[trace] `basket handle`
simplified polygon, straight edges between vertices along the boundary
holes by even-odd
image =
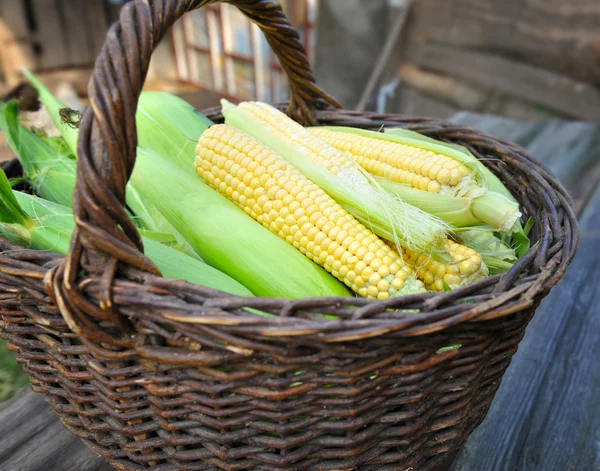
[[[154,274],[159,273],[154,264],[144,255],[140,235],[125,211],[125,188],[134,166],[136,155],[137,135],[135,117],[138,99],[147,73],[152,52],[166,32],[181,15],[218,0],[134,0],[123,7],[119,20],[111,27],[95,65],[88,87],[90,106],[80,122],[77,177],[73,206],[76,225],[69,252],[63,261],[49,273],[46,284],[50,293],[71,329],[83,338],[111,345],[131,345],[130,327],[125,317],[113,309],[111,303],[112,284],[120,262]],[[288,112],[301,122],[316,123],[312,109],[340,105],[317,86],[297,33],[287,20],[279,4],[273,0],[223,0],[238,7],[242,13],[261,28],[289,78],[291,94]],[[82,292],[87,280],[79,280],[81,270],[101,283],[100,307],[89,301]]]

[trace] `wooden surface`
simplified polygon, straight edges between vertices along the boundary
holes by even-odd
[[[92,65],[103,43],[110,23],[116,19],[117,10],[104,0],[0,0],[0,56],[7,88],[15,86],[21,78],[19,71],[20,67],[27,67],[34,71],[79,67]]]
[[[361,93],[371,74],[386,40],[386,35],[389,28],[389,9],[387,0],[320,0],[317,30],[318,44],[315,57],[314,71],[317,83],[325,90],[334,95],[345,108],[354,108],[359,100]]]
[[[495,117],[461,113],[452,120],[475,127],[525,146],[560,178],[575,197],[581,212],[582,236],[579,252],[564,278],[539,308],[507,372],[486,420],[469,438],[454,462],[451,471],[594,471],[600,469],[600,292],[600,190],[598,184],[600,165],[600,126],[586,123],[552,122],[525,124]],[[0,407],[0,471],[65,471],[78,470],[107,471],[111,468],[62,427],[39,395],[27,392]]]
[[[103,458],[95,454],[81,443],[79,439],[65,429],[45,403],[41,395],[28,390],[7,403],[0,404],[0,470],[5,471],[109,471],[113,469]]]
[[[546,69],[578,80],[600,85],[600,74],[598,25],[600,21],[600,3],[596,0],[418,0],[411,18],[409,36],[417,36],[424,41],[452,46],[466,50],[493,51],[521,62]]]
[[[592,121],[600,121],[600,88],[545,69],[487,52],[478,52],[456,48],[446,45],[418,43],[407,50],[407,59],[414,64],[496,90],[501,93],[519,98],[526,101],[551,108],[568,116],[576,116],[581,119]]]
[[[600,38],[597,27],[600,22],[600,3],[596,0],[418,0],[411,3],[408,19],[391,55],[384,61],[388,64],[378,78],[379,88],[400,81],[383,107],[376,99],[378,90],[370,94],[367,109],[390,113],[415,114],[414,109],[444,119],[452,113],[462,110],[499,115],[523,121],[535,121],[553,117],[600,122]],[[333,71],[329,80],[343,87],[346,74],[337,74]],[[447,80],[460,82],[460,86],[447,88]],[[407,66],[419,69],[409,69],[413,74],[405,75]],[[408,89],[419,93],[404,93]],[[417,70],[421,77],[414,77]]]

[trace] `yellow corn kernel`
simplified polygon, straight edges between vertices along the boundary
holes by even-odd
[[[444,283],[451,289],[455,289],[468,283],[473,282],[488,275],[488,270],[484,263],[480,254],[475,250],[457,243],[451,240],[448,240],[445,247],[446,253],[452,257],[453,261],[444,263],[433,260],[430,256],[418,253],[402,247],[402,251],[405,262],[415,270],[418,279],[422,281],[427,289],[433,291],[444,291]]]
[[[344,168],[354,170],[354,166],[346,154],[340,151],[313,134],[299,124],[289,119],[281,119],[287,117],[282,113],[276,109],[259,102],[248,102],[241,102],[238,106],[242,109],[252,114],[266,126],[271,134],[281,138],[301,142],[307,158],[321,165],[336,175]]]
[[[384,299],[409,292],[423,291],[423,285],[414,278],[414,272],[405,264],[397,253],[351,216],[319,187],[283,159],[253,138],[228,125],[215,125],[206,130],[201,137],[196,150],[196,169],[208,185],[221,193],[222,183],[220,170],[233,169],[228,164],[232,152],[225,153],[223,149],[230,148],[251,155],[247,150],[250,146],[260,151],[249,161],[242,159],[238,173],[241,177],[231,181],[224,194],[245,211],[251,214],[263,214],[255,220],[299,248],[311,259],[323,267],[355,291],[373,298]],[[262,199],[242,199],[250,183],[253,194],[262,187],[259,178],[244,178],[261,167],[273,179],[272,188],[262,194]],[[309,200],[314,212],[310,218],[306,217],[299,200]],[[265,166],[265,160],[275,161],[274,165]],[[213,165],[218,167],[219,172],[212,172]],[[270,209],[268,220],[263,217]],[[257,162],[256,167],[248,162]],[[318,207],[311,202],[318,202]],[[388,262],[384,267],[384,260]]]
[[[387,178],[392,181],[411,185],[415,188],[439,194],[443,186],[458,186],[462,179],[470,175],[470,169],[463,164],[451,158],[428,150],[394,142],[347,133],[343,133],[317,127],[310,128],[310,132],[317,136],[338,150],[350,153],[354,160],[371,174]]]

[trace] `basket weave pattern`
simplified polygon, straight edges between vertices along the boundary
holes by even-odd
[[[171,24],[184,13],[212,1],[133,1],[123,9],[120,22],[112,26],[90,82],[91,105],[80,125],[78,180],[74,200],[77,228],[68,257],[24,249],[0,238],[0,330],[31,377],[33,389],[43,394],[65,426],[120,470],[367,470],[432,469],[458,447],[485,416],[502,377],[539,302],[561,278],[578,245],[578,226],[571,199],[555,178],[519,147],[471,129],[435,120],[339,110],[335,101],[316,86],[297,36],[274,3],[264,0],[231,1],[264,30],[290,78],[292,98],[287,111],[301,122],[379,129],[383,125],[409,128],[435,138],[464,145],[500,177],[521,203],[525,219],[534,217],[533,247],[511,271],[451,292],[422,294],[384,301],[349,298],[316,298],[293,300],[237,297],[180,281],[161,278],[150,260],[142,254],[140,237],[124,210],[125,186],[135,161],[135,109],[153,48]],[[276,314],[265,318],[245,311],[245,306]],[[215,122],[222,122],[219,108],[204,111]],[[324,319],[320,314],[336,314],[340,320]]]

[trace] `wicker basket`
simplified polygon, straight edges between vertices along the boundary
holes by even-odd
[[[471,129],[431,119],[346,111],[316,86],[297,35],[276,4],[266,0],[231,0],[264,31],[290,79],[292,92],[288,112],[301,122],[358,126],[375,129],[383,125],[406,127],[436,138],[465,145],[500,177],[521,202],[525,218],[535,217],[531,250],[511,271],[451,292],[415,295],[384,301],[348,298],[317,298],[297,300],[242,298],[158,276],[155,267],[141,252],[140,238],[123,208],[126,183],[134,164],[136,143],[135,108],[154,46],[179,16],[212,1],[188,0],[133,1],[124,7],[119,21],[110,29],[88,89],[92,104],[80,124],[78,180],[74,200],[77,228],[68,257],[22,249],[0,239],[1,333],[31,377],[33,390],[43,393],[64,425],[119,470],[175,470],[431,470],[449,458],[485,416],[502,377],[538,304],[563,275],[578,244],[578,226],[570,197],[550,173],[517,146]],[[242,310],[247,306],[274,313],[276,317],[259,317]],[[341,320],[323,320],[316,313],[335,313]],[[222,121],[219,109],[205,111],[212,120]],[[417,309],[421,312],[400,312],[395,308]]]

